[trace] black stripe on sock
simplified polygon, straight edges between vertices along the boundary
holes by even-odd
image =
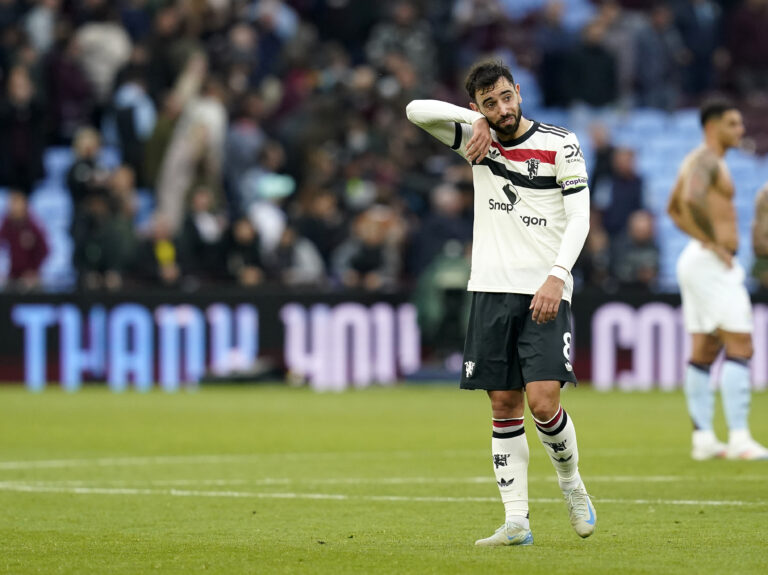
[[[494,431],[492,433],[492,437],[500,439],[511,438],[519,436],[525,433],[525,428],[521,426],[521,428],[512,432],[508,433],[501,433]]]
[[[556,429],[551,431],[544,429],[537,424],[537,429],[547,436],[554,436],[562,432],[568,420],[567,413],[563,409],[563,415],[562,420],[560,424]]]
[[[749,367],[749,358],[740,358],[728,356],[725,356],[725,361],[730,361],[741,365],[745,367]]]
[[[711,369],[711,364],[702,364],[691,361],[689,361],[689,365],[694,368],[702,372],[706,373],[710,373]]]

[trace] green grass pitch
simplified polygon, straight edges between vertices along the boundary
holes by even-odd
[[[581,471],[598,511],[597,532],[583,541],[572,531],[550,464],[527,417],[531,459],[529,486],[534,547],[475,549],[473,540],[489,535],[504,519],[491,469],[489,404],[481,392],[462,392],[451,386],[393,387],[326,395],[278,386],[209,388],[175,394],[159,392],[114,394],[94,387],[71,395],[52,388],[37,395],[8,385],[0,388],[0,573],[21,574],[263,573],[354,574],[382,573],[649,574],[768,574],[768,462],[696,461],[689,460],[689,424],[681,393],[597,393],[585,386],[565,392],[563,403],[576,423],[581,453]],[[768,442],[768,393],[753,396],[753,434]],[[724,436],[722,418],[717,429]]]

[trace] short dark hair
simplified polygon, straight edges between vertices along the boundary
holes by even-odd
[[[700,107],[700,118],[701,126],[703,127],[711,120],[721,118],[725,112],[738,109],[734,102],[726,98],[721,97],[717,97],[706,100]]]
[[[510,69],[500,61],[483,61],[474,65],[468,74],[465,83],[465,87],[471,100],[475,102],[475,94],[477,90],[493,86],[500,77],[504,77],[514,86],[514,80],[513,75]]]

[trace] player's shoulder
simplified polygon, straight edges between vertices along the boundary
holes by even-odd
[[[580,151],[580,146],[575,133],[561,126],[546,123],[538,122],[535,135],[537,136],[536,140],[538,145],[542,148],[552,150],[558,152]]]
[[[561,126],[539,122],[538,125],[538,132],[551,136],[555,138],[564,139],[569,136],[573,136],[575,134],[573,132]]]
[[[724,158],[719,157],[716,153],[707,146],[702,145],[690,151],[683,160],[681,167],[681,171],[688,171],[691,169],[705,170],[709,172],[715,172],[725,167],[725,162]]]

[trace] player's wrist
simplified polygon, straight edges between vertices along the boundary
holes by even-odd
[[[569,271],[562,267],[555,264],[551,269],[549,273],[550,276],[553,276],[565,282],[567,281],[570,275]]]

